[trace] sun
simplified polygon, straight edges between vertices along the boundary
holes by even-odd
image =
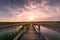
[[[29,21],[34,21],[34,16],[29,16]]]
[[[34,18],[33,17],[29,17],[29,20],[33,20]]]

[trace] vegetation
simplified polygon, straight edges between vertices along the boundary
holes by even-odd
[[[0,36],[0,40],[13,40],[13,38],[19,33],[15,32],[13,33],[8,33],[1,35]]]
[[[0,25],[7,25],[10,24],[8,25],[13,24],[17,24],[21,22],[0,22]]]
[[[60,22],[51,22],[48,24],[60,24]]]
[[[20,27],[18,31],[16,32],[8,33],[0,35],[0,40],[13,40],[18,34],[19,33],[24,29],[24,27]],[[23,25],[26,27],[29,25],[27,24]]]
[[[24,25],[28,25],[29,22],[0,22],[0,25],[6,25],[10,24],[8,25],[13,24],[24,23],[26,24]],[[31,22],[34,23],[38,23],[49,24],[60,24],[60,21],[42,21],[40,22]]]
[[[0,40],[13,40],[18,34],[18,33],[22,31],[22,28],[19,28],[18,32],[8,33],[0,35]]]

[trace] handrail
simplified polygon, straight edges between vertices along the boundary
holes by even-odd
[[[49,40],[44,34],[40,32],[40,34],[41,40]],[[34,27],[35,30],[38,34],[39,32],[38,28]]]
[[[41,36],[43,40],[46,39],[44,40],[49,40],[44,34],[40,32]]]
[[[36,32],[38,33],[38,28],[37,28],[33,26]]]
[[[13,40],[19,40],[17,39],[21,38],[22,34],[23,36],[24,31],[24,30],[20,32]]]
[[[13,40],[17,40],[21,39],[21,38],[27,30],[28,27],[26,28],[19,33]]]

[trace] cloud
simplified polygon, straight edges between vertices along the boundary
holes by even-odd
[[[8,21],[9,20],[9,21],[13,21],[13,20],[16,21],[17,18],[17,21],[28,21],[29,16],[34,16],[35,17],[35,21],[46,21],[47,20],[47,21],[52,21],[55,20],[55,21],[57,20],[58,21],[60,20],[59,18],[60,18],[60,4],[59,3],[60,3],[60,1],[59,0],[16,0],[12,2],[12,4],[8,6],[7,6],[4,8],[5,9],[5,14],[4,13],[2,13],[2,11],[0,11],[0,13],[2,15],[8,16],[9,18],[5,19],[4,16],[2,20],[4,19]],[[11,20],[9,20],[10,18]],[[22,1],[20,2],[20,1]],[[16,3],[14,4],[14,3]],[[11,16],[13,16],[11,17]],[[6,15],[5,14],[6,14]],[[9,16],[10,15],[10,16]]]
[[[47,20],[50,21],[50,20],[56,20],[57,18],[54,17],[58,17],[59,18],[60,17],[60,11],[59,10],[60,10],[59,8],[59,6],[56,7],[56,6],[52,6],[48,4],[50,0],[42,0],[39,4],[37,1],[33,1],[31,2],[30,0],[27,6],[26,5],[24,6],[25,7],[25,10],[21,12],[23,12],[23,14],[25,14],[25,13],[27,14],[29,14],[29,13],[26,13],[27,10],[28,12],[33,12],[32,14],[34,14],[37,18],[36,19],[39,19],[38,21],[40,21],[40,20]],[[24,16],[24,15],[21,15]],[[35,3],[36,3],[36,4]],[[29,15],[28,15],[29,16]],[[58,16],[59,16],[59,17]],[[50,18],[50,19],[49,18]],[[49,19],[49,20],[48,19]]]

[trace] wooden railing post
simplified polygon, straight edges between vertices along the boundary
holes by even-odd
[[[38,33],[40,36],[40,24],[38,24]]]

